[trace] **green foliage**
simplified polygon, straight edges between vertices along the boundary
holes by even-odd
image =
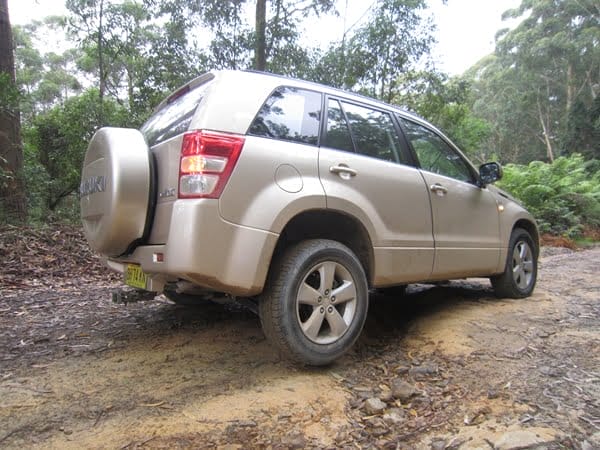
[[[95,79],[99,88],[99,98],[107,96],[122,102],[127,102],[131,115],[130,126],[140,125],[166,93],[175,89],[204,70],[205,55],[196,49],[190,40],[192,25],[191,10],[181,1],[166,2],[125,0],[118,2],[103,0],[67,0],[66,5],[71,14],[63,21],[72,39],[78,42],[81,54],[77,61],[77,69]]]
[[[96,130],[102,126],[125,126],[129,119],[127,110],[114,101],[106,99],[100,103],[96,89],[91,89],[79,96],[66,100],[64,106],[58,106],[36,116],[30,127],[24,130],[26,167],[25,171],[33,219],[44,216],[49,212],[60,215],[59,207],[75,193],[80,183],[80,173],[88,143]]]
[[[362,88],[369,94],[388,102],[392,101],[399,88],[399,75],[408,72],[421,58],[429,53],[433,40],[432,34],[433,26],[422,14],[426,6],[425,0],[378,0],[374,5],[369,21],[350,38],[347,49],[342,48],[343,56],[340,60],[346,65],[343,69],[345,82]]]
[[[600,227],[600,161],[596,160],[586,161],[580,154],[574,154],[568,157],[559,157],[552,163],[546,163],[539,161],[534,161],[527,165],[508,164],[504,169],[504,177],[498,185],[510,192],[524,203],[536,218],[541,231],[556,234],[562,234],[574,238],[580,236],[582,231],[585,226],[596,228]]]
[[[467,80],[459,78],[448,79],[445,75],[432,71],[421,71],[419,72],[409,72],[400,76],[399,80],[402,86],[401,92],[395,97],[395,101],[418,113],[444,131],[453,142],[472,158],[482,163],[494,158],[490,151],[486,146],[491,130],[491,125],[486,121],[474,115],[470,106],[471,86]]]
[[[15,86],[9,74],[5,72],[0,72],[0,112],[10,114],[14,111],[18,109],[19,101],[21,96],[18,90]]]

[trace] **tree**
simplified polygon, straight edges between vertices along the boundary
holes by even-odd
[[[18,221],[25,221],[27,214],[27,210],[23,183],[21,181],[21,172],[23,164],[23,157],[20,130],[20,118],[18,100],[18,92],[16,88],[12,33],[9,16],[7,0],[0,0],[0,204],[5,218]]]
[[[375,4],[368,22],[357,30],[350,40],[345,58],[349,64],[346,71],[359,84],[366,88],[368,93],[388,102],[392,101],[398,87],[398,75],[407,72],[424,56],[428,54],[433,41],[432,33],[433,25],[429,20],[423,18],[423,12],[427,6],[425,0],[378,0]]]
[[[482,163],[496,157],[487,146],[487,142],[492,126],[484,120],[475,116],[472,110],[472,86],[468,80],[460,77],[449,78],[444,74],[433,71],[413,71],[400,75],[398,81],[402,88],[399,93],[394,99],[395,102],[403,105],[416,112],[434,124],[446,133],[454,143],[472,158]]]
[[[255,0],[254,5],[254,24],[249,24],[244,13],[244,6],[253,4],[248,0],[203,0],[195,3],[202,22],[215,32],[210,46],[212,57],[211,65],[221,68],[251,68],[258,70],[296,76],[306,69],[310,62],[308,52],[299,45],[301,21],[311,16],[317,16],[334,11],[334,0]]]
[[[353,32],[344,34],[342,41],[331,46],[326,51],[316,55],[311,78],[316,81],[337,87],[361,91],[368,95],[379,98],[384,101],[391,102],[401,93],[401,76],[415,70],[416,64],[428,55],[433,41],[432,33],[434,26],[423,14],[427,3],[423,0],[377,0],[373,4],[368,21]]]
[[[595,0],[523,0],[519,8],[505,12],[504,17],[523,19],[515,29],[499,31],[495,54],[480,63],[470,72],[474,79],[476,92],[480,94],[474,103],[475,111],[494,125],[493,133],[497,145],[502,148],[502,153],[522,161],[541,158],[551,161],[560,153],[567,154],[579,151],[592,155],[598,153],[599,146],[597,137],[598,129],[592,123],[580,128],[580,123],[594,114],[595,102],[600,90],[600,5]],[[585,148],[574,148],[575,144]]]
[[[29,144],[27,151],[31,160],[28,170],[34,169],[37,173],[28,175],[33,179],[34,191],[31,195],[41,197],[40,215],[47,211],[54,212],[61,202],[76,191],[80,183],[80,173],[86,149],[95,131],[102,126],[127,126],[130,118],[127,110],[112,99],[107,98],[102,103],[98,102],[98,89],[91,89],[82,94],[66,100],[64,105],[58,105],[46,112],[38,114],[33,120],[32,126],[25,130],[26,139]],[[37,199],[32,198],[32,204],[38,204]]]
[[[127,102],[133,115],[133,123],[138,124],[144,120],[151,109],[167,91],[175,89],[195,75],[206,59],[190,43],[190,30],[196,13],[190,10],[188,3],[177,0],[162,2],[151,0],[138,1],[128,0],[117,2],[106,0],[66,0],[70,14],[66,20],[71,36],[76,38],[84,55],[78,62],[80,69],[92,75],[98,83],[98,92],[101,103],[107,95],[122,102]]]
[[[256,15],[255,19],[256,39],[255,50],[254,65],[254,69],[262,71],[266,70],[266,58],[267,54],[266,39],[266,10],[267,0],[256,0]]]

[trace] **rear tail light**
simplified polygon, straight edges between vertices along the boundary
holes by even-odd
[[[199,130],[184,134],[182,146],[179,173],[179,198],[219,198],[233,170],[238,159],[245,141],[244,137],[237,135],[233,135]]]

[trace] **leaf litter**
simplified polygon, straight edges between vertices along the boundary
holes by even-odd
[[[398,300],[373,293],[366,328],[354,349],[339,362],[325,369],[307,369],[290,364],[269,346],[262,335],[257,317],[246,311],[213,304],[185,310],[160,297],[151,302],[121,306],[110,303],[110,290],[120,286],[120,277],[104,267],[102,260],[90,251],[79,227],[49,226],[43,229],[3,227],[0,231],[0,444],[4,448],[30,447],[195,448],[428,448],[441,449],[491,447],[522,448],[524,443],[547,448],[593,448],[600,445],[600,379],[599,280],[600,248],[575,253],[565,249],[544,251],[537,294],[527,300],[500,300],[493,298],[487,281],[465,280],[442,286],[411,286],[406,297]]]

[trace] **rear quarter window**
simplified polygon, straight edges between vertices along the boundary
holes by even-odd
[[[320,119],[322,106],[320,93],[312,91],[290,87],[280,87],[273,92],[263,105],[247,132],[251,135],[265,137],[313,145],[318,145]]]
[[[174,94],[172,100],[168,101],[166,105],[150,117],[146,123],[142,126],[141,130],[150,146],[153,146],[187,131],[194,114],[203,96],[206,89],[210,83],[204,83],[189,90]]]

